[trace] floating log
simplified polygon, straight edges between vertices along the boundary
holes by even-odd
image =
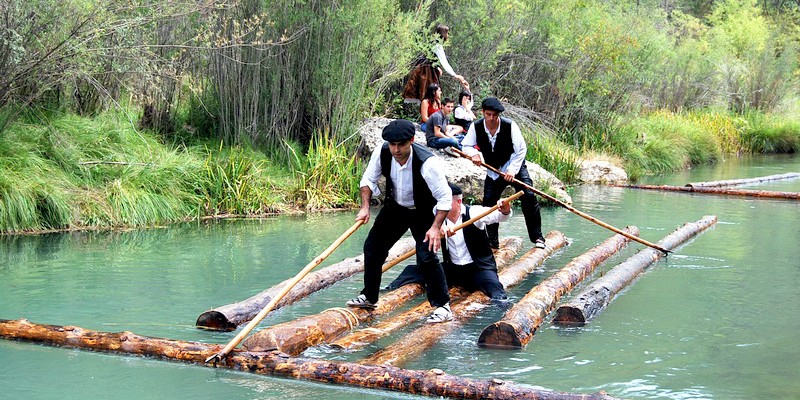
[[[750,184],[776,180],[800,178],[800,173],[785,173],[783,174],[779,174],[760,177],[739,179],[704,182],[689,183],[684,186],[695,188],[706,187],[717,187],[732,186]]]
[[[130,355],[146,356],[209,367],[230,369],[264,375],[270,375],[303,380],[401,392],[420,395],[470,399],[496,398],[501,399],[588,399],[606,400],[614,399],[603,392],[588,394],[565,393],[507,382],[498,379],[480,380],[449,375],[438,369],[427,371],[409,370],[385,366],[371,366],[354,363],[302,358],[291,358],[279,352],[256,353],[234,350],[222,361],[214,364],[204,363],[205,359],[221,350],[223,345],[199,343],[143,336],[130,332],[100,332],[73,326],[41,325],[22,319],[16,321],[0,320],[0,338],[28,341],[51,345]]]
[[[451,309],[454,315],[454,320],[446,323],[426,324],[392,344],[362,360],[363,363],[377,365],[388,365],[401,366],[406,362],[417,357],[435,344],[443,337],[457,329],[465,322],[473,317],[490,303],[490,298],[481,292],[474,292],[465,299],[451,305]],[[546,238],[547,245],[545,249],[534,249],[525,254],[517,261],[499,274],[500,281],[505,288],[510,288],[523,281],[525,277],[543,264],[544,260],[556,250],[568,244],[566,238],[561,232],[551,231]]]
[[[341,350],[354,350],[365,346],[376,341],[381,338],[387,336],[393,332],[410,324],[418,321],[431,312],[431,307],[427,301],[404,312],[383,320],[371,326],[354,331],[330,343],[330,347]],[[503,241],[499,250],[494,255],[499,272],[515,257],[522,243],[521,238],[514,238]],[[460,289],[450,289],[451,303],[458,301],[470,294]]]
[[[265,328],[253,334],[241,344],[244,349],[250,351],[265,351],[278,350],[290,355],[298,355],[309,347],[329,342],[376,316],[387,314],[406,302],[425,292],[421,284],[409,284],[381,296],[378,307],[373,311],[357,308],[332,308],[317,314],[300,318]],[[516,238],[504,240],[504,245],[520,247],[521,239]]]
[[[614,235],[599,245],[572,260],[555,274],[541,282],[507,312],[501,320],[484,328],[478,340],[478,345],[482,347],[506,349],[518,349],[523,347],[530,341],[548,313],[554,309],[561,296],[570,290],[585,278],[601,263],[617,252],[628,243],[629,239],[621,235]],[[630,235],[638,235],[638,228],[630,226],[625,228]]]
[[[613,297],[630,283],[649,266],[662,257],[662,253],[648,248],[641,251],[613,268],[582,291],[571,301],[558,307],[553,322],[558,325],[567,326],[580,326],[592,319],[607,307]],[[712,215],[703,218],[693,223],[687,223],[657,243],[663,247],[673,249],[684,242],[702,232],[717,222],[717,217]]]
[[[674,191],[695,193],[740,196],[762,198],[773,198],[797,200],[800,199],[800,193],[796,192],[771,191],[738,189],[733,189],[706,187],[673,186],[665,185],[628,185],[623,187],[634,189],[659,190],[666,191]]]
[[[240,325],[252,320],[283,288],[292,279],[288,279],[243,301],[219,307],[203,312],[196,321],[196,326],[201,328],[226,331],[233,331]],[[282,307],[292,304],[314,292],[327,287],[341,280],[363,271],[363,254],[356,257],[348,258],[340,262],[311,273],[293,288],[278,302],[273,311]],[[411,250],[415,250],[414,239],[406,238],[393,245],[386,262],[392,262],[405,255]]]

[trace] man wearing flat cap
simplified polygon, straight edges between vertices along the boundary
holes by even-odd
[[[436,253],[440,249],[442,234],[441,227],[451,207],[451,190],[445,177],[441,160],[424,147],[414,143],[415,125],[410,121],[399,119],[391,122],[383,129],[382,136],[385,142],[374,150],[360,183],[361,206],[356,217],[356,221],[370,222],[370,198],[380,193],[377,183],[381,176],[386,178],[384,204],[377,216],[364,244],[364,288],[359,296],[346,302],[348,306],[374,310],[378,301],[382,268],[391,247],[410,229],[416,243],[417,264],[425,282],[429,302],[435,309],[428,322],[442,322],[453,320],[449,304],[449,295],[444,273]]]
[[[531,190],[514,182],[515,179],[530,186],[534,186],[525,165],[526,145],[519,128],[515,122],[499,115],[506,109],[497,98],[489,97],[482,101],[483,118],[475,121],[471,124],[465,137],[462,142],[463,151],[472,157],[473,163],[480,166],[483,162],[500,170],[502,175],[488,170],[484,185],[484,194],[482,205],[491,206],[497,203],[504,189],[509,185],[525,193],[521,198],[521,206],[530,239],[537,248],[545,248],[545,240],[542,234],[540,207],[535,195]],[[499,248],[498,224],[490,224],[485,226],[492,248]]]

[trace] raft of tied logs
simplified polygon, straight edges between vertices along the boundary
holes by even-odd
[[[633,281],[645,269],[663,256],[662,252],[647,248],[614,267],[603,276],[594,281],[585,289],[575,296],[573,300],[558,307],[553,323],[564,326],[580,326],[597,316],[610,302],[613,297]],[[714,225],[717,221],[716,215],[706,216],[695,222],[687,223],[657,243],[663,247],[671,250]]]
[[[464,323],[476,315],[491,302],[490,298],[481,292],[477,291],[467,295],[463,300],[451,303],[454,320],[447,323],[431,324],[425,324],[396,342],[361,360],[363,364],[401,366],[405,363],[419,356],[437,343],[443,337],[457,329]],[[507,289],[520,283],[531,273],[540,267],[551,254],[567,244],[567,239],[561,232],[553,231],[546,236],[546,249],[534,249],[525,254],[517,261],[498,274],[501,283]]]
[[[614,399],[603,392],[589,394],[579,394],[560,392],[506,382],[498,379],[480,380],[449,375],[438,369],[426,371],[402,369],[388,366],[373,366],[354,363],[302,358],[293,358],[279,352],[247,352],[235,350],[228,355],[223,362],[212,364],[204,363],[205,359],[219,351],[222,346],[195,342],[190,342],[143,336],[130,332],[115,333],[94,331],[73,326],[41,325],[22,319],[16,321],[0,320],[0,338],[29,341],[50,345],[132,355],[146,356],[210,367],[231,369],[245,372],[327,383],[338,383],[357,387],[374,388],[430,396],[439,396],[451,398],[478,399],[492,398],[499,399],[605,400]]]
[[[704,182],[695,182],[686,184],[687,187],[692,187],[696,188],[703,187],[718,187],[742,185],[758,183],[776,180],[793,179],[800,178],[800,173],[786,173],[780,174],[759,177],[727,180]]]
[[[247,299],[239,302],[215,308],[204,312],[197,318],[196,327],[215,330],[230,331],[234,330],[240,325],[249,321],[282,290],[289,280],[286,280]],[[341,280],[363,271],[363,255],[348,258],[340,262],[311,273],[293,288],[278,302],[273,311],[302,299],[310,294],[327,287]],[[414,248],[414,241],[410,238],[406,238],[393,245],[386,262],[390,263],[401,258]]]
[[[484,328],[478,340],[478,346],[491,348],[516,349],[524,347],[530,340],[548,313],[554,309],[561,296],[573,288],[592,272],[601,263],[616,253],[628,243],[629,239],[621,235],[617,234],[580,256],[575,258],[560,270],[534,287],[528,294],[519,301],[505,314],[501,320]],[[632,235],[639,235],[638,227],[625,227],[626,232]]]
[[[413,298],[425,292],[421,284],[410,284],[380,296],[377,309],[371,311],[358,308],[337,308],[329,309],[317,314],[303,317],[265,328],[253,334],[243,342],[242,347],[250,351],[260,351],[277,350],[292,355],[298,355],[309,347],[329,342],[374,317],[387,314]],[[503,239],[501,243],[501,248],[495,256],[498,262],[505,263],[513,258],[521,246],[522,240],[516,237]],[[430,309],[426,308],[426,312],[430,313]],[[410,323],[415,321],[405,321]]]
[[[656,190],[667,191],[674,191],[694,193],[752,197],[759,198],[768,198],[781,199],[800,200],[800,193],[796,192],[770,191],[741,189],[734,189],[710,187],[668,186],[670,185],[628,185],[623,187],[634,189]]]

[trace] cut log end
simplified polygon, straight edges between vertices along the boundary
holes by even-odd
[[[229,321],[225,315],[215,310],[210,310],[201,314],[196,321],[196,328],[222,331],[232,331],[236,329],[237,325]]]
[[[484,328],[478,340],[479,347],[494,349],[521,349],[523,345],[513,326],[503,321],[499,321]]]
[[[556,325],[565,326],[581,326],[585,325],[586,321],[585,316],[580,308],[568,305],[563,305],[557,308],[555,319],[553,321]]]

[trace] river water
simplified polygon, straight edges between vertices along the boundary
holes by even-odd
[[[439,368],[451,374],[480,378],[496,378],[563,391],[588,393],[603,390],[614,396],[633,399],[800,399],[800,348],[797,344],[800,310],[800,202],[637,190],[597,186],[579,186],[572,193],[575,207],[614,226],[637,225],[644,239],[658,241],[684,223],[715,214],[720,222],[648,269],[596,319],[582,328],[557,328],[547,320],[524,350],[511,351],[479,349],[475,343],[481,330],[504,314],[497,305],[489,308],[406,367],[413,369]],[[353,223],[354,213],[343,213],[190,224],[124,232],[78,233],[0,237],[0,319],[26,318],[38,323],[80,326],[101,331],[129,331],[152,336],[226,344],[236,333],[217,333],[194,329],[194,321],[202,311],[248,297],[294,275]],[[0,398],[66,399],[195,399],[417,398],[410,395],[297,381],[128,356],[97,353],[0,340]],[[513,300],[612,233],[559,207],[543,209],[543,231],[561,230],[572,243],[546,261],[543,269],[509,292]],[[763,176],[800,170],[800,156],[735,159],[665,177],[652,177],[642,183],[682,185],[691,182]],[[340,306],[362,288],[360,274],[267,317],[261,327]],[[355,362],[396,339],[414,326],[353,354],[310,349],[303,355]],[[367,229],[361,228],[322,265],[360,254]],[[746,186],[750,188],[800,192],[800,178]],[[635,242],[595,271],[594,278],[643,248]],[[501,235],[524,235],[524,222],[519,212],[501,228]],[[400,271],[397,267],[383,276],[386,283]]]

